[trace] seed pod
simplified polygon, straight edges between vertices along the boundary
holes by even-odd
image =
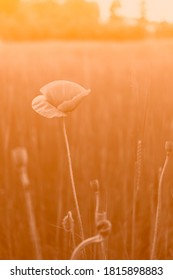
[[[71,211],[67,212],[69,213],[64,217],[62,224],[63,224],[63,229],[67,232],[72,232],[74,228],[74,219],[73,219]]]
[[[110,221],[108,220],[104,220],[100,222],[97,224],[97,230],[100,235],[104,238],[106,238],[110,233],[112,226]]]
[[[102,222],[106,220],[107,220],[107,214],[104,210],[104,212],[99,212],[95,213],[95,218],[96,226],[101,222]]]

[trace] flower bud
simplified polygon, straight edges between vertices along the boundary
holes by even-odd
[[[63,229],[67,232],[69,232],[73,231],[74,227],[74,222],[71,211],[67,212],[69,213],[64,217],[62,224],[63,225]]]

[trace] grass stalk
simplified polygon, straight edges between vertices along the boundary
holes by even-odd
[[[41,250],[40,241],[36,224],[35,216],[34,214],[32,201],[31,194],[29,188],[29,181],[25,167],[23,168],[21,168],[20,174],[20,178],[24,191],[25,199],[26,203],[26,207],[28,218],[30,229],[31,236],[32,240],[35,250],[36,258],[37,260],[41,260],[42,259],[42,255]]]
[[[157,204],[155,220],[154,225],[154,230],[152,244],[150,259],[152,260],[156,259],[156,249],[158,234],[158,230],[159,222],[161,207],[161,201],[162,187],[163,177],[168,163],[169,157],[169,153],[167,153],[163,167],[161,171],[160,177],[159,180],[158,190],[157,199]]]
[[[27,171],[27,166],[28,158],[26,149],[22,147],[18,147],[12,151],[12,157],[17,169],[19,173],[19,175],[20,181],[23,187],[26,205],[27,216],[28,218],[29,228],[33,245],[35,250],[36,259],[38,260],[42,259],[40,240],[37,228],[36,221],[34,213],[32,199],[30,191],[30,182]]]
[[[100,192],[100,188],[99,181],[98,180],[94,180],[90,182],[91,186],[93,189],[95,193],[95,226],[97,229],[97,225],[102,221],[106,220],[107,216],[107,213],[105,211],[101,211],[101,205]],[[104,239],[100,242],[99,247],[101,247],[97,249],[99,249],[98,252],[96,252],[96,245],[94,248],[94,260],[96,257],[97,253],[101,256],[101,259],[106,259],[106,248],[105,241]]]
[[[137,147],[137,159],[135,163],[135,177],[134,182],[133,199],[132,217],[132,234],[131,255],[131,259],[134,259],[135,246],[136,234],[136,209],[137,197],[140,186],[141,173],[142,157],[142,143],[139,139]]]

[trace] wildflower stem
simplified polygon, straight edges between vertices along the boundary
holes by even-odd
[[[104,240],[107,238],[110,233],[111,229],[111,224],[109,220],[104,220],[99,223],[98,222],[97,228],[98,234],[94,235],[94,236],[84,240],[76,247],[72,254],[71,259],[72,260],[76,259],[81,250],[85,250],[84,249],[87,245],[91,245],[93,243],[99,243],[103,244]]]
[[[72,163],[70,151],[68,138],[66,129],[65,120],[63,117],[63,130],[65,141],[67,153],[69,169],[70,177],[72,188],[72,190],[74,198],[77,214],[80,230],[80,235],[83,242],[84,239],[84,234],[82,222],[79,206],[78,201],[74,179],[73,171],[72,167]]]
[[[158,190],[157,201],[157,206],[155,219],[154,230],[152,245],[151,254],[150,258],[151,260],[155,259],[156,255],[156,246],[158,234],[158,230],[160,214],[161,206],[161,196],[162,188],[163,176],[165,172],[166,168],[169,158],[169,154],[167,153],[165,161],[160,175],[159,182]]]
[[[99,234],[97,235],[96,235],[87,239],[83,240],[75,249],[72,254],[71,259],[72,260],[73,260],[77,259],[78,255],[81,251],[82,250],[88,245],[92,244],[93,243],[99,243],[103,241],[103,237]]]

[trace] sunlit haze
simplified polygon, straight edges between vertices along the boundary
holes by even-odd
[[[166,20],[167,21],[173,22],[173,12],[172,14],[173,6],[173,0],[146,0],[147,19],[151,20],[160,21]],[[130,17],[139,17],[140,13],[140,4],[141,0],[121,0],[122,7],[119,11],[119,14],[123,16]],[[104,21],[108,18],[109,14],[109,9],[110,5],[112,2],[112,0],[95,0],[100,5],[101,19]],[[94,1],[92,0],[87,0],[90,1]]]

